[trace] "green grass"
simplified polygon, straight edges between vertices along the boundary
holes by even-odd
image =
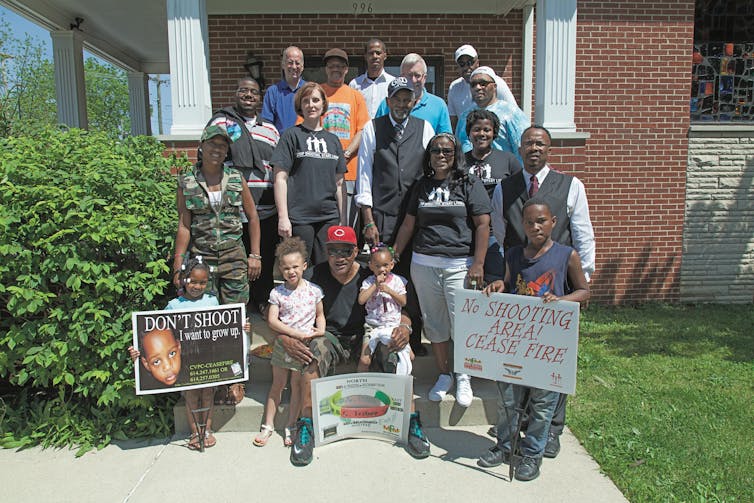
[[[568,425],[585,447],[631,502],[677,501],[702,502],[754,501],[754,310],[751,305],[731,306],[680,306],[648,305],[636,308],[608,308],[591,306],[582,313],[577,392],[569,401]]]

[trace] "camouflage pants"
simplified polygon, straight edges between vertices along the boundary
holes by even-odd
[[[240,303],[244,304],[248,303],[249,297],[248,262],[245,250],[239,240],[239,246],[215,252],[205,252],[192,247],[192,256],[201,255],[211,270],[207,292],[217,296],[220,304]]]

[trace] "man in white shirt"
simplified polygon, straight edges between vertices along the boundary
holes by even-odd
[[[382,101],[387,97],[388,85],[395,77],[387,73],[384,69],[384,64],[387,57],[387,50],[384,42],[377,38],[373,38],[366,41],[365,48],[364,58],[367,65],[367,71],[363,74],[356,77],[349,83],[349,87],[361,92],[365,99],[370,118],[374,118],[377,110]]]
[[[579,255],[586,280],[590,279],[595,270],[595,239],[584,184],[577,178],[552,169],[547,163],[551,145],[550,131],[541,126],[534,125],[525,130],[521,139],[520,153],[523,160],[524,169],[501,182],[493,192],[491,217],[493,233],[505,250],[526,243],[522,220],[522,209],[524,202],[535,195],[548,201],[557,220],[551,235],[554,241],[574,248]],[[552,419],[544,456],[550,458],[556,457],[560,449],[559,437],[562,432],[565,421],[565,407],[567,395],[561,393]]]
[[[410,194],[414,185],[423,175],[422,166],[426,147],[435,132],[428,122],[410,114],[416,102],[415,88],[411,80],[402,76],[396,78],[389,84],[387,103],[389,113],[371,120],[364,128],[359,149],[359,162],[354,200],[361,210],[361,218],[364,241],[372,245],[381,242],[392,244],[404,217]],[[409,281],[407,312],[414,328],[410,341],[412,349],[419,357],[427,353],[421,344],[422,320],[413,284]],[[410,280],[411,253],[406,252],[396,267],[395,272]]]
[[[458,119],[462,113],[474,105],[471,95],[470,80],[471,73],[479,67],[480,63],[478,59],[478,54],[474,47],[470,45],[463,45],[456,50],[454,58],[458,67],[459,78],[453,81],[449,86],[447,98],[449,114],[453,131],[456,130]],[[496,76],[497,94],[497,99],[505,101],[517,108],[517,102],[511,92],[506,82],[498,76]]]

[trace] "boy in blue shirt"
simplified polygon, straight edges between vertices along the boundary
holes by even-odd
[[[542,297],[543,302],[562,300],[585,302],[590,296],[589,287],[581,266],[579,255],[573,248],[554,242],[551,238],[552,230],[557,220],[547,202],[541,198],[533,197],[523,205],[523,224],[527,239],[527,245],[510,248],[505,254],[506,268],[504,281],[497,280],[486,287],[484,293],[499,292]],[[504,409],[500,415],[497,427],[497,444],[479,458],[478,464],[483,467],[491,467],[511,462],[511,438],[516,432],[518,421],[517,408],[528,390],[529,395],[528,424],[525,437],[520,443],[521,458],[516,467],[515,478],[521,481],[529,481],[537,478],[547,439],[551,420],[558,398],[557,392],[522,386],[505,382],[497,382]]]

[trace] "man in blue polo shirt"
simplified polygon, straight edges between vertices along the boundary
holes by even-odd
[[[421,56],[415,53],[409,53],[403,59],[400,67],[401,75],[412,83],[417,101],[412,110],[410,115],[428,122],[437,134],[442,133],[453,133],[448,110],[446,103],[440,98],[428,92],[424,87],[427,75],[427,65]],[[375,114],[375,118],[388,114],[390,110],[385,99]]]
[[[281,63],[284,79],[279,81],[274,85],[268,88],[265,94],[261,116],[266,120],[273,123],[280,133],[296,123],[297,116],[293,102],[295,92],[306,82],[302,78],[304,67],[304,54],[297,46],[290,46],[283,51]]]

